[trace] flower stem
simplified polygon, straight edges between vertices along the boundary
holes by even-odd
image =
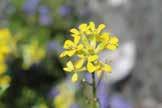
[[[97,103],[97,97],[96,90],[97,90],[96,86],[95,73],[92,73],[92,85],[93,99],[92,103],[93,102],[92,104],[92,108],[98,108],[96,107]]]

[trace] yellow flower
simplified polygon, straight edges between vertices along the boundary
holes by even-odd
[[[90,55],[88,58],[87,63],[88,61],[87,66],[88,73],[89,72],[91,73],[97,70],[98,66],[94,65],[94,63],[92,63],[98,59],[98,55]]]
[[[78,77],[77,73],[74,73],[72,77],[72,82],[76,82],[78,79]]]
[[[86,24],[82,24],[79,26],[79,30],[75,28],[73,28],[69,31],[72,33],[72,36],[79,35],[83,35],[85,33],[89,33],[90,32],[88,28],[88,25]]]
[[[93,63],[89,62],[87,64],[87,68],[88,72],[92,73],[93,72],[96,70],[96,67]]]
[[[11,45],[12,44],[11,37],[12,39],[10,32],[7,28],[0,28],[0,73],[1,75],[6,72],[7,68],[7,64],[5,63],[6,61],[7,56],[11,51],[12,50]]]
[[[10,40],[11,37],[9,36],[11,36],[10,31],[6,28],[1,28],[0,31],[0,41],[3,41],[4,44],[5,42]]]
[[[113,38],[112,36],[106,46],[108,49],[113,50],[117,49],[119,40],[118,39],[117,37],[113,36]]]
[[[28,68],[33,64],[39,63],[45,56],[46,53],[44,47],[40,46],[38,42],[39,41],[33,40],[31,43],[27,44],[22,47],[23,49],[23,68],[26,69]]]
[[[8,66],[7,68],[6,60],[7,56],[12,52],[12,47],[11,49],[12,45],[12,39],[9,29],[5,28],[0,28],[0,83],[1,91],[5,91],[9,86],[11,79],[8,75],[5,74],[7,70]]]
[[[5,55],[9,54],[11,50],[11,46],[10,46],[12,42],[11,41],[11,36],[9,30],[5,28],[1,28],[0,31],[0,53],[1,55]]]
[[[11,50],[9,46],[5,45],[1,45],[0,48],[0,53],[3,55],[9,54]]]
[[[70,57],[74,55],[75,53],[83,48],[83,45],[81,44],[78,45],[78,44],[80,40],[80,36],[73,36],[74,38],[74,42],[70,40],[66,40],[64,44],[64,49],[65,47],[66,51],[63,51],[60,55],[60,57],[69,56]]]
[[[88,58],[88,62],[92,62],[98,59],[98,55],[90,55]]]
[[[97,72],[97,73],[104,72],[111,72],[112,70],[111,66],[100,61],[99,57],[99,53],[100,53],[104,50],[108,49],[109,50],[113,50],[117,49],[119,41],[119,40],[116,36],[112,36],[111,33],[107,32],[103,32],[103,31],[106,26],[103,24],[101,24],[97,27],[94,22],[89,22],[89,24],[84,24],[86,23],[81,24],[78,28],[73,28],[69,31],[73,34],[70,35],[75,39],[71,40],[66,40],[64,44],[64,47],[65,51],[63,51],[60,55],[60,57],[64,57],[66,56],[70,57],[74,57],[78,59],[77,61],[71,61],[67,62],[66,66],[64,69],[64,71],[71,72],[73,73],[72,80],[74,82],[76,82],[78,79],[78,72],[87,71],[90,73]]]
[[[111,66],[107,64],[103,63],[99,63],[98,66],[99,64],[99,68],[96,70],[99,72],[103,72],[101,71],[107,72],[111,72],[112,70]]]
[[[9,76],[5,75],[3,76],[1,76],[0,79],[0,85],[8,85],[10,83],[11,79]]]
[[[84,67],[82,67],[84,63],[84,59],[80,59],[73,64],[71,61],[67,62],[66,67],[64,69],[65,71],[70,72],[74,72],[73,76],[72,77],[72,81],[75,82],[78,80],[78,76],[77,72],[83,68]]]
[[[89,25],[89,27],[92,32],[92,34],[96,34],[96,35],[100,34],[102,30],[107,26],[103,24],[100,24],[96,29],[94,22],[90,22]]]
[[[63,69],[68,72],[74,71],[74,66],[72,62],[70,60],[66,65],[68,66]]]
[[[7,68],[7,65],[4,63],[0,63],[0,75],[1,75],[6,72]]]

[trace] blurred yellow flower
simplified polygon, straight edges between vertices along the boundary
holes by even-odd
[[[8,68],[6,63],[6,59],[9,54],[10,54],[12,50],[11,45],[12,47],[12,39],[11,34],[9,30],[10,29],[4,28],[0,28],[0,84],[1,92],[0,94],[4,93],[1,91],[5,91],[8,87],[10,83],[11,79],[10,76],[6,75],[7,68]]]
[[[10,83],[11,79],[8,75],[2,75],[4,76],[0,76],[0,85],[4,86],[2,85],[8,85]]]
[[[7,64],[5,63],[6,61],[7,56],[11,51],[11,37],[12,39],[10,32],[7,28],[0,28],[0,75],[6,72],[7,68]]]
[[[41,59],[42,60],[45,56],[46,52],[44,47],[40,46],[37,40],[33,40],[30,44],[26,44],[24,45],[22,51],[23,49],[23,68],[27,69],[28,68],[33,64],[39,63]]]
[[[103,52],[102,51],[107,49],[112,51],[117,49],[119,43],[119,39],[115,36],[111,35],[111,33],[107,32],[103,32],[103,31],[106,26],[107,25],[101,24],[97,27],[96,26],[94,22],[89,22],[89,24],[81,24],[78,28],[73,28],[69,31],[73,34],[70,35],[73,37],[73,40],[66,40],[64,44],[64,47],[65,51],[63,51],[60,55],[61,59],[63,57],[74,57],[79,59],[73,63],[72,61],[68,61],[65,68],[64,67],[64,71],[71,72],[73,72],[72,81],[75,82],[78,80],[78,72],[85,71],[87,70],[90,73],[96,72],[99,73],[103,71],[109,72],[113,71],[112,70],[111,66],[100,61],[99,57],[99,53]]]
[[[9,36],[11,36],[10,31],[6,28],[0,28],[0,41],[1,43],[5,43],[5,42],[10,40],[11,37]],[[4,42],[1,42],[2,41]]]
[[[4,63],[0,63],[0,75],[4,74],[5,73],[7,69],[7,65]]]
[[[64,82],[62,83],[58,86],[58,88],[59,94],[55,97],[53,102],[55,107],[58,108],[70,108],[73,103],[74,103],[75,99],[75,91],[73,86],[69,84],[66,83],[68,82]],[[67,98],[69,99],[66,99]]]
[[[4,74],[2,75],[1,73],[0,78],[0,89],[1,87],[0,95],[3,94],[4,91],[9,87],[11,80],[10,76]]]
[[[84,62],[84,59],[80,59],[78,60],[73,64],[71,61],[67,62],[65,69],[64,67],[63,69],[68,72],[74,72],[73,76],[72,77],[72,81],[75,82],[78,80],[78,74],[76,74],[84,68],[82,67]]]

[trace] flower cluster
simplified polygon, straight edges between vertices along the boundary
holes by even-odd
[[[5,74],[7,70],[7,68],[6,59],[8,55],[11,51],[11,35],[8,29],[4,28],[1,28],[0,31],[0,86],[5,86],[9,84],[10,80],[11,80],[9,76]]]
[[[100,52],[107,49],[110,50],[114,50],[118,47],[118,43],[119,41],[117,37],[110,34],[111,33],[105,32],[103,30],[106,26],[103,24],[101,24],[97,27],[96,27],[94,22],[89,22],[89,24],[82,24],[77,28],[79,29],[73,28],[70,30],[72,38],[72,40],[66,40],[64,44],[64,47],[65,51],[63,51],[60,55],[61,58],[66,56],[70,58],[76,56],[74,57],[78,59],[77,60],[73,62],[71,60],[67,62],[66,66],[64,69],[65,71],[74,73],[72,77],[72,81],[74,82],[78,80],[78,72],[87,71],[90,73],[96,72],[99,73],[103,71],[110,72],[111,72],[112,69],[111,66],[100,61],[99,56]]]

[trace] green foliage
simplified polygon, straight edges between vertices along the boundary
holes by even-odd
[[[66,77],[65,73],[62,69],[61,61],[59,61],[58,55],[61,51],[56,50],[59,45],[63,43],[66,37],[69,33],[69,28],[78,23],[82,19],[79,19],[79,14],[75,10],[75,6],[72,1],[60,0],[40,0],[38,6],[35,11],[31,14],[27,13],[23,10],[24,3],[26,3],[26,0],[9,0],[9,8],[7,8],[4,14],[8,24],[7,28],[10,30],[13,44],[12,45],[12,50],[6,59],[6,63],[8,66],[8,70],[10,70],[9,75],[11,77],[11,81],[10,85],[1,86],[0,91],[0,108],[12,108],[10,107],[17,108],[53,108],[53,98],[48,98],[49,91],[59,82]],[[60,15],[60,8],[63,6],[67,6],[71,9],[67,16]],[[48,15],[51,19],[50,24],[43,25],[41,21],[42,15],[47,15],[42,17],[46,19]],[[24,62],[29,60],[34,61],[30,63],[27,69],[23,67]],[[40,54],[39,53],[42,48],[46,55],[35,60]],[[57,42],[58,46],[49,47],[50,42]],[[43,10],[43,14],[40,13],[40,7],[47,7],[48,9]],[[32,42],[38,42],[38,45],[31,47]],[[58,47],[61,48],[63,47]]]

